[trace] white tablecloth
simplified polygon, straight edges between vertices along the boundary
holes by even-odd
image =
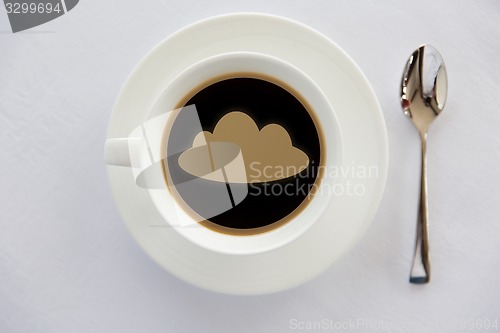
[[[500,1],[266,1],[109,1],[85,0],[63,17],[22,33],[11,34],[5,10],[0,8],[0,332],[268,332],[348,330],[398,332],[435,332],[483,330],[500,318],[500,237],[500,111],[495,101],[500,95]],[[137,246],[123,224],[112,201],[103,163],[103,142],[112,105],[124,81],[141,58],[158,42],[184,25],[209,16],[236,11],[256,11],[282,15],[310,25],[341,45],[367,74],[381,102],[388,130],[390,149],[389,177],[383,201],[369,231],[350,253],[318,278],[298,288],[272,295],[249,297],[220,295],[190,286],[161,269]],[[430,130],[428,153],[429,206],[433,277],[429,285],[412,285],[407,282],[414,243],[419,173],[419,140],[411,122],[402,115],[398,94],[401,73],[408,55],[424,41],[436,45],[445,59],[449,76],[449,96],[445,110]]]

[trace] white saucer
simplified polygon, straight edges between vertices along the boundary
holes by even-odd
[[[251,13],[243,13],[214,17],[190,25],[161,42],[139,63],[124,85],[115,103],[108,130],[108,138],[127,137],[136,126],[141,123],[166,85],[185,68],[207,57],[226,52],[247,51],[258,52],[278,57],[299,68],[318,84],[334,108],[342,134],[343,148],[343,166],[347,172],[359,166],[370,167],[378,173],[377,177],[356,178],[354,182],[363,185],[364,195],[336,195],[322,216],[305,234],[282,248],[261,254],[236,256],[209,251],[187,240],[171,228],[157,226],[165,224],[151,201],[147,191],[136,186],[130,168],[108,166],[108,174],[116,204],[129,229],[142,248],[161,266],[180,278],[202,288],[231,294],[258,294],[274,292],[290,288],[306,281],[323,271],[352,247],[367,228],[375,213],[382,196],[387,176],[388,154],[387,134],[381,109],[370,84],[357,66],[344,51],[321,34],[302,24],[276,16]]]

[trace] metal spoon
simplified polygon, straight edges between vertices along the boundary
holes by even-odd
[[[420,284],[430,282],[430,270],[428,224],[427,183],[426,175],[427,171],[426,159],[427,133],[430,125],[443,109],[446,101],[447,93],[447,74],[444,62],[438,50],[430,45],[422,45],[410,56],[403,73],[401,85],[401,101],[404,114],[411,119],[420,134],[422,155],[421,160],[421,175],[420,198],[417,222],[417,233],[415,250],[410,277],[410,283]]]

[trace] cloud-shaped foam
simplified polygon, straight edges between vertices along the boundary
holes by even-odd
[[[260,130],[251,117],[242,112],[235,111],[227,114],[221,118],[215,127],[213,133],[206,131],[198,133],[193,142],[193,147],[182,154],[179,160],[181,167],[186,171],[198,177],[206,178],[207,174],[230,163],[241,153],[243,160],[242,166],[245,170],[246,177],[236,177],[249,183],[256,182],[267,182],[287,178],[303,171],[309,165],[309,158],[303,151],[293,146],[291,139],[286,129],[277,124],[268,124]],[[205,147],[216,147],[222,143],[230,143],[234,145],[227,150],[215,149],[201,149]],[[235,151],[235,147],[239,147],[239,151]]]

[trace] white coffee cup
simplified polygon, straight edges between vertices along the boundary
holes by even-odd
[[[321,89],[305,74],[291,64],[275,57],[253,52],[233,52],[218,55],[205,59],[187,68],[174,78],[165,88],[143,122],[126,138],[111,138],[106,141],[105,152],[105,160],[107,164],[130,168],[137,185],[144,188],[156,208],[163,218],[165,223],[164,227],[171,227],[188,240],[208,250],[226,254],[239,255],[258,254],[284,246],[298,237],[316,222],[333,198],[330,191],[318,191],[306,207],[296,216],[288,222],[277,228],[264,233],[248,236],[231,235],[212,230],[201,225],[178,204],[167,187],[161,163],[165,157],[163,139],[170,119],[178,112],[177,105],[186,95],[201,83],[226,74],[247,72],[263,74],[284,82],[300,94],[309,105],[319,121],[323,130],[325,145],[323,156],[325,169],[341,165],[342,154],[341,133],[336,121],[334,111]],[[320,185],[329,188],[333,188],[335,180],[324,172]]]

